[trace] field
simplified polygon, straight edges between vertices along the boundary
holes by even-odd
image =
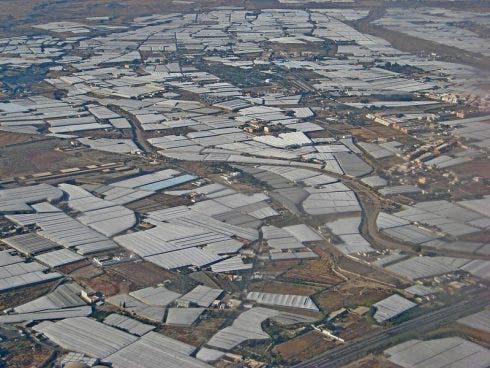
[[[121,293],[128,292],[133,285],[127,280],[121,277],[116,278],[112,277],[102,270],[97,269],[94,265],[89,265],[73,272],[71,275],[74,280],[85,288],[89,288],[93,290],[102,292],[106,297]]]
[[[335,342],[329,340],[317,331],[311,331],[294,338],[286,342],[279,344],[273,348],[272,352],[280,357],[280,360],[288,364],[294,364],[311,358],[336,346]]]
[[[89,259],[85,259],[78,262],[68,264],[57,267],[56,270],[57,271],[64,274],[69,275],[74,272],[78,269],[85,267],[91,264],[91,262]]]
[[[318,259],[302,261],[299,265],[288,270],[282,277],[283,279],[294,280],[300,282],[310,282],[314,284],[329,285],[336,285],[344,281],[341,277],[340,277],[332,270],[333,264],[332,260],[329,256],[327,251],[322,247],[319,246],[312,249],[321,257]]]
[[[133,283],[139,287],[144,287],[157,284],[174,278],[174,274],[171,272],[146,261],[140,261],[136,262],[128,262],[107,268],[107,272],[110,274],[125,276]]]
[[[52,351],[45,346],[41,346],[24,337],[16,339],[0,342],[0,351],[2,352],[2,356],[6,353],[6,359],[4,364],[3,360],[0,364],[1,367],[10,368],[37,368],[50,357]]]
[[[477,177],[481,177],[485,179],[490,179],[490,162],[484,159],[482,160],[474,160],[470,162],[455,166],[450,169],[454,172],[459,176],[468,178]]]
[[[470,181],[472,182],[467,182],[463,184],[459,184],[455,185],[454,190],[451,194],[451,198],[454,200],[458,200],[471,199],[475,197],[475,195],[479,196],[480,195],[484,195],[489,194],[488,187],[484,182],[476,182]],[[482,174],[487,175],[483,171]]]
[[[393,294],[389,289],[375,288],[361,281],[359,281],[339,286],[341,287],[331,289],[323,292],[314,297],[317,304],[329,312],[345,307],[355,307],[359,305],[369,306],[374,303]]]
[[[364,336],[364,335],[372,332],[376,329],[380,329],[380,327],[375,325],[370,324],[367,319],[356,315],[352,313],[350,313],[339,324],[343,329],[340,333],[339,336],[346,341],[355,339]]]
[[[395,139],[399,140],[401,138],[405,140],[407,136],[392,128],[378,124],[371,124],[364,127],[359,128],[355,128],[351,130],[352,135],[362,140],[366,141],[377,140],[380,136],[384,137],[389,140],[391,139]]]
[[[157,193],[157,194],[132,202],[127,205],[127,208],[143,213],[149,212],[164,208],[190,204],[186,198],[180,196],[176,196],[166,195],[162,193]]]
[[[361,277],[367,280],[371,280],[375,283],[396,286],[401,283],[400,279],[394,276],[383,270],[372,267],[366,264],[355,261],[347,257],[341,257],[337,263],[340,270],[346,273],[346,275],[353,274]]]
[[[257,291],[274,293],[285,294],[305,295],[308,296],[315,293],[322,288],[312,286],[308,286],[301,284],[286,283],[282,282],[273,281],[271,282],[253,282],[248,285],[248,291]]]
[[[226,314],[229,314],[229,311],[219,311],[223,314],[219,317],[215,318],[204,319],[198,322],[196,326],[187,327],[169,326],[162,326],[161,332],[167,336],[168,336],[195,346],[199,346],[205,343],[214,333],[218,331],[226,320]]]
[[[87,286],[96,291],[101,291],[107,296],[111,296],[116,294],[130,292],[142,288],[154,285],[173,278],[173,273],[158,267],[150,263],[141,261],[143,262],[133,262],[123,263],[115,266],[102,269],[97,268],[92,264],[74,271],[71,275],[75,280],[83,285]]]
[[[16,289],[12,291],[4,292],[0,294],[0,310],[16,307],[17,306],[28,302],[49,292],[55,284],[57,282],[53,281],[53,282],[46,283],[39,285],[33,285],[33,286]]]
[[[116,162],[121,162],[125,160],[124,156],[117,155],[93,150],[86,150],[63,152],[54,149],[63,144],[57,139],[46,139],[44,140],[28,141],[8,146],[0,146],[0,176],[3,177],[27,175],[34,174],[39,172],[54,171],[66,168],[70,168],[103,163]]]
[[[29,135],[27,134],[23,134],[7,132],[0,132],[0,148],[3,147],[28,142],[34,140],[35,140],[39,137]]]

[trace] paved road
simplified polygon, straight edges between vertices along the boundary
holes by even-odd
[[[296,365],[295,368],[338,368],[357,360],[371,353],[385,349],[392,345],[414,337],[415,334],[419,334],[427,332],[454,321],[462,317],[479,311],[488,305],[489,293],[485,292],[473,297],[468,296],[465,301],[460,302],[420,316],[383,331],[377,332],[330,350],[310,360]]]

